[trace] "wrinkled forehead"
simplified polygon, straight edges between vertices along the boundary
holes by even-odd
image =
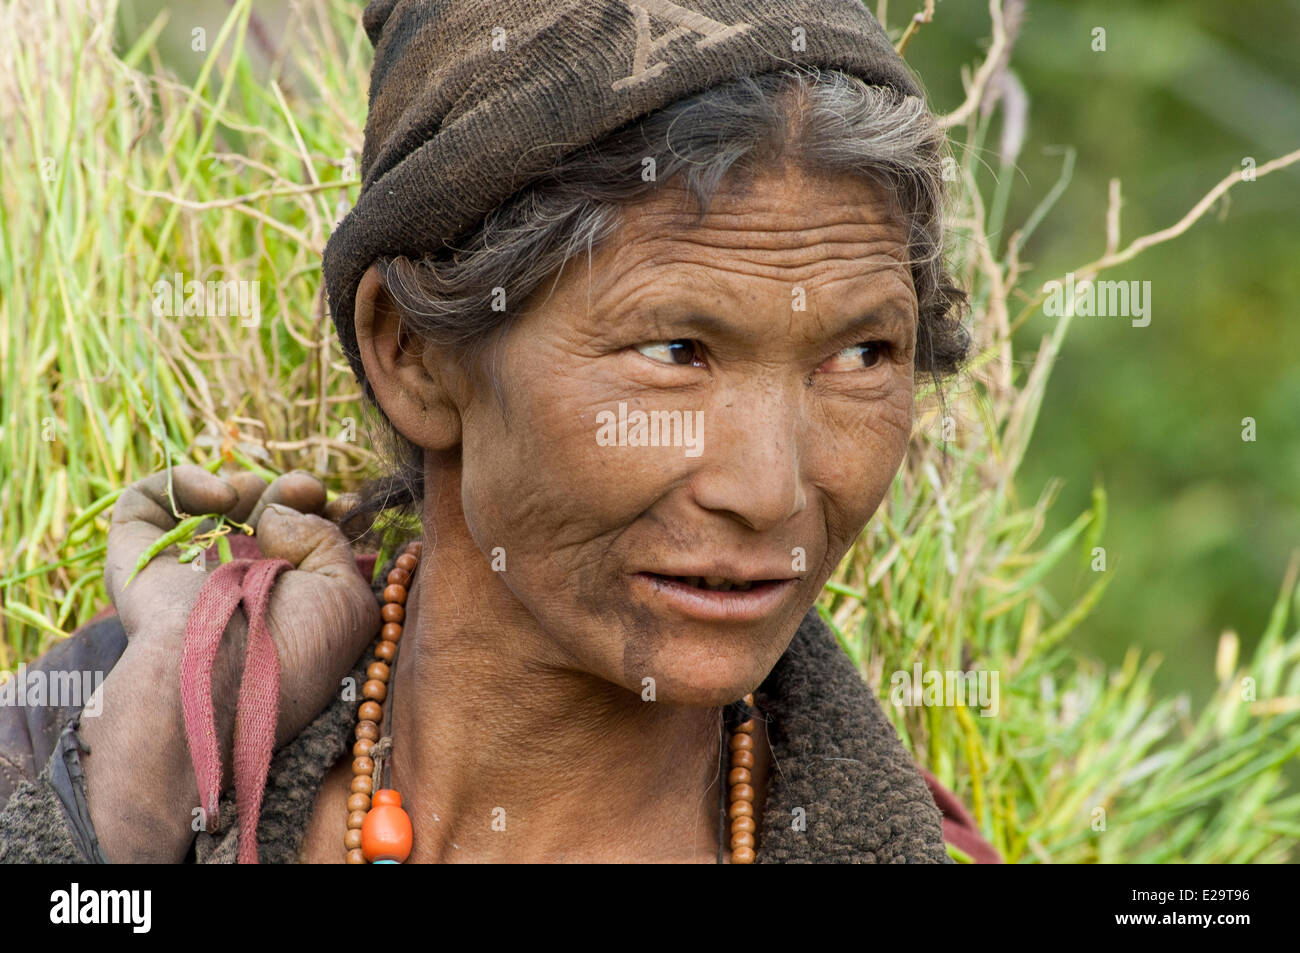
[[[657,270],[661,277],[676,270],[684,282],[702,267],[773,282],[768,291],[789,297],[789,291],[779,286],[809,279],[891,276],[912,292],[906,227],[885,186],[859,175],[810,173],[789,163],[766,168],[734,184],[723,182],[702,217],[684,189],[667,186],[651,198],[626,207],[618,232],[605,244],[590,269],[592,295],[614,294],[636,282],[636,272]]]

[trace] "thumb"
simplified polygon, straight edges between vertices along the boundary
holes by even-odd
[[[319,574],[330,578],[361,579],[362,575],[356,567],[355,556],[346,538],[338,526],[327,519],[313,514],[303,514],[280,504],[269,504],[261,516],[256,529],[256,536],[264,557],[285,559],[300,570]]]

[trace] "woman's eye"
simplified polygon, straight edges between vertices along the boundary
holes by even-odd
[[[844,349],[820,367],[818,371],[829,372],[847,372],[873,368],[883,360],[890,345],[882,341],[860,343]]]
[[[702,361],[697,362],[698,348],[695,341],[686,339],[678,339],[664,342],[655,342],[637,346],[638,351],[653,360],[663,363],[683,366],[687,366],[698,363],[702,366]]]

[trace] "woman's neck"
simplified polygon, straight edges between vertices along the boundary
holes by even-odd
[[[555,663],[544,634],[483,596],[497,585],[478,550],[460,552],[469,541],[441,531],[436,542],[427,539],[412,587],[391,689],[390,728],[394,740],[390,784],[401,793],[417,834],[409,862],[715,861],[718,837],[720,710],[647,703],[629,690]]]

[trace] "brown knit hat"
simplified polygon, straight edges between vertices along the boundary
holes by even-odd
[[[353,323],[355,291],[365,270],[381,255],[420,257],[438,252],[480,223],[487,213],[549,169],[556,160],[638,118],[718,84],[795,65],[839,70],[919,97],[921,89],[861,0],[372,0],[362,19],[375,50],[361,168],[362,184],[358,202],[329,238],[322,261],[328,299],[343,350],[360,382],[365,383]]]

